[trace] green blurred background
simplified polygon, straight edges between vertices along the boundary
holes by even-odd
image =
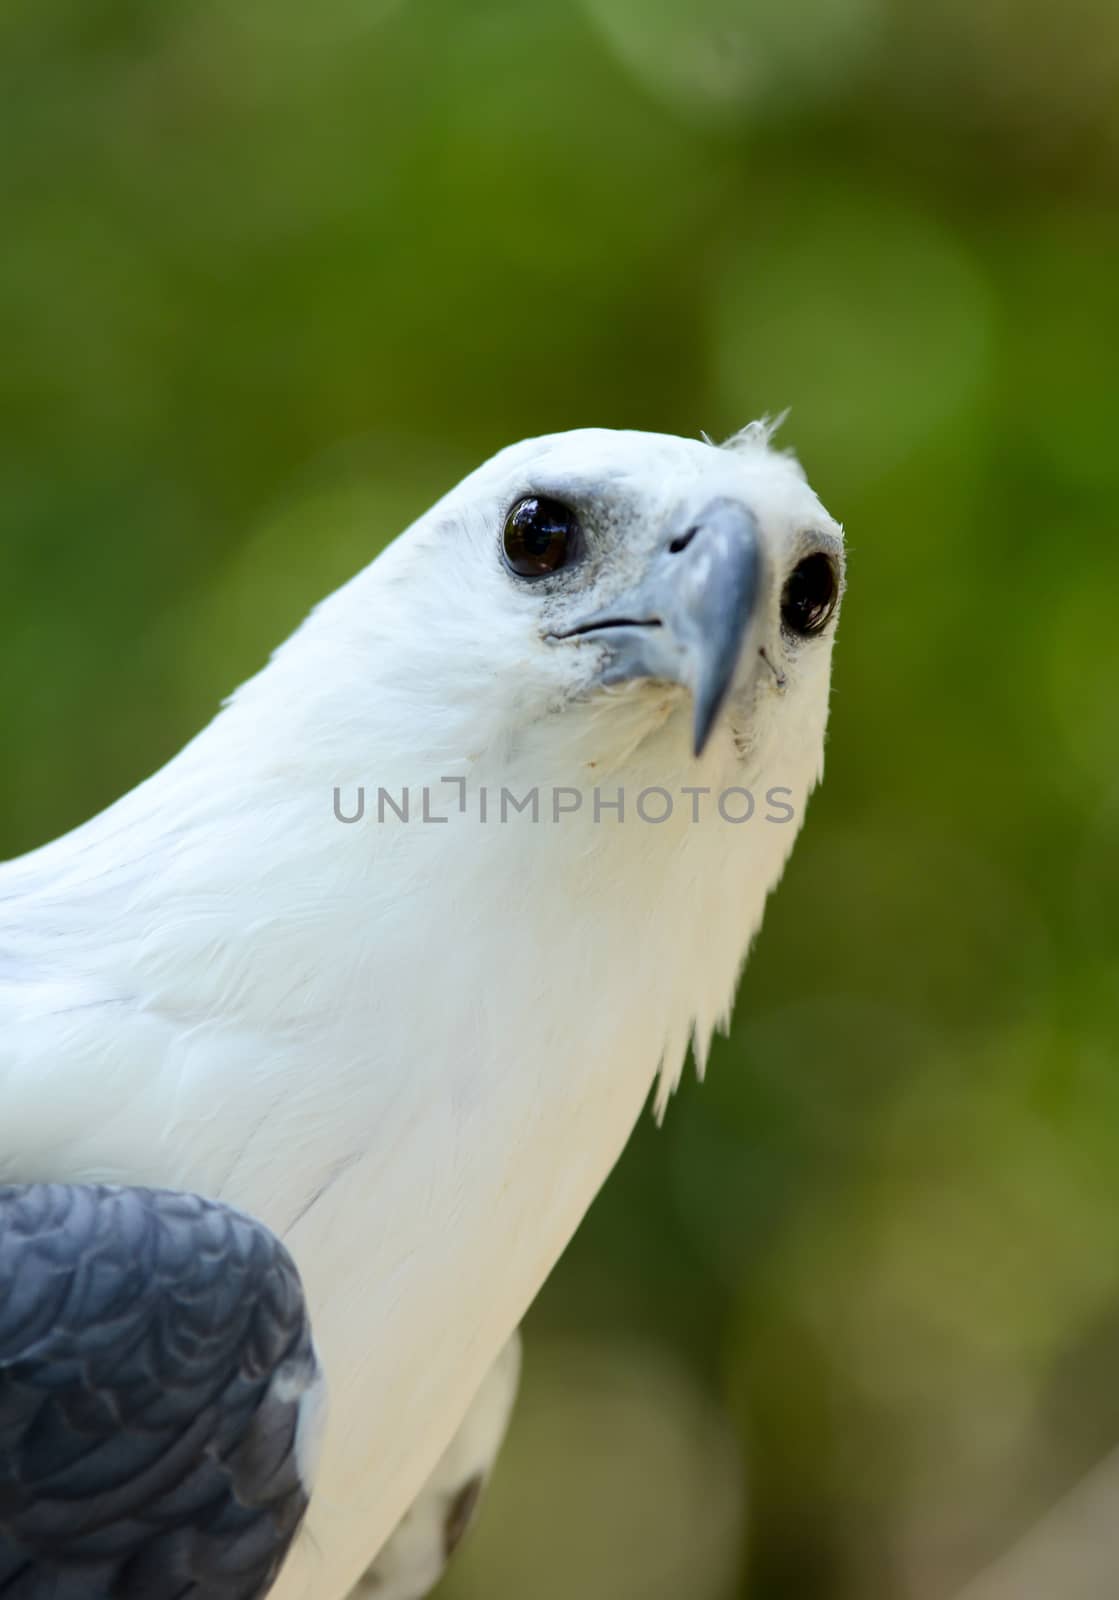
[[[762,411],[793,408],[784,433],[851,540],[851,584],[841,631],[826,778],[702,1090],[689,1077],[659,1134],[648,1119],[531,1316],[525,1390],[486,1516],[445,1590],[447,1600],[948,1600],[1119,1441],[1119,1060],[1117,1037],[1119,456],[1119,15],[1112,0],[801,1],[475,0],[6,0],[0,12],[0,664],[6,704],[0,855],[31,847],[104,805],[169,756],[311,605],[477,461],[516,437],[585,423],[725,434]]]

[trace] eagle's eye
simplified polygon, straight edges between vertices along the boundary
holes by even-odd
[[[546,497],[532,496],[520,500],[509,513],[504,526],[503,547],[506,563],[513,572],[523,577],[534,578],[557,572],[577,555],[579,544],[579,525],[574,512],[560,501]]]
[[[781,615],[784,626],[792,634],[802,637],[818,634],[827,624],[835,608],[839,589],[837,573],[831,559],[820,551],[801,560],[793,570],[785,584],[781,601]]]

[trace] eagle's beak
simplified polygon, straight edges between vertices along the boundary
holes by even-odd
[[[741,661],[762,590],[762,561],[757,521],[749,509],[725,497],[712,502],[658,550],[643,578],[609,607],[552,636],[566,639],[590,634],[609,649],[601,680],[605,685],[645,677],[682,684],[693,697],[693,743],[696,756],[703,752]]]

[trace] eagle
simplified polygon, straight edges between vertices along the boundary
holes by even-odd
[[[822,769],[833,643],[844,578],[843,533],[763,421],[725,442],[589,428],[516,443],[471,474],[328,598],[171,762],[90,822],[0,869],[0,1590],[6,1600],[341,1599],[356,1587],[379,1600],[414,1600],[434,1582],[473,1514],[514,1402],[521,1319],[619,1156],[646,1101],[662,1116],[690,1049],[700,1074]]]

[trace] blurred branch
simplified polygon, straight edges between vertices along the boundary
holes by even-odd
[[[956,1600],[1077,1600],[1112,1600],[1119,1584],[1119,1451],[1107,1457],[1045,1515],[1022,1539],[967,1586]]]

